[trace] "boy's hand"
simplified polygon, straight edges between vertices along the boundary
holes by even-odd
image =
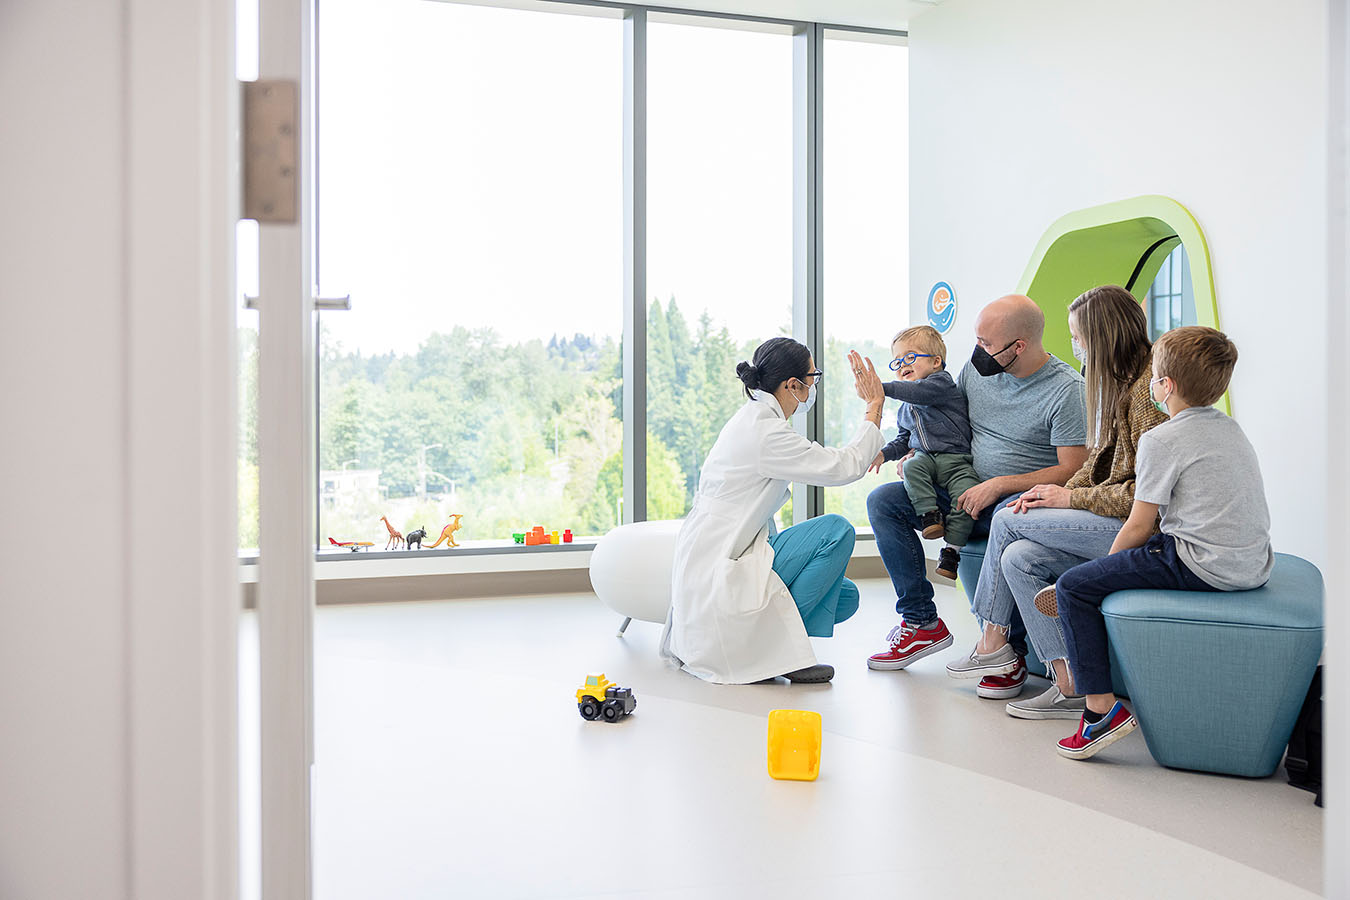
[[[1014,513],[1024,513],[1032,509],[1041,508],[1048,508],[1065,509],[1070,508],[1071,490],[1060,485],[1048,484],[1042,484],[1032,487],[1007,505],[1013,509]]]
[[[879,473],[881,467],[885,461],[884,453],[878,451],[878,453],[870,465],[868,471],[870,472]]]

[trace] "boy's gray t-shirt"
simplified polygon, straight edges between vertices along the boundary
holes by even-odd
[[[1005,372],[990,376],[981,376],[968,361],[961,371],[957,381],[966,396],[972,435],[971,445],[975,471],[981,480],[1004,475],[1020,474],[1058,465],[1057,447],[1086,445],[1086,418],[1084,380],[1081,375],[1056,357],[1051,356],[1049,361],[1029,377],[1019,378]]]
[[[1274,562],[1269,536],[1270,518],[1257,455],[1238,423],[1214,407],[1190,407],[1142,435],[1137,456],[1135,499],[1161,506],[1161,531],[1174,537],[1179,557],[1195,575],[1218,590],[1249,590],[1263,585],[1269,578]]]

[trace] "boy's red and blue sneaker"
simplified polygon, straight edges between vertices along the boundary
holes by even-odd
[[[1059,754],[1072,759],[1087,759],[1132,732],[1137,726],[1137,721],[1118,699],[1109,712],[1095,723],[1089,723],[1085,715],[1081,720],[1079,729],[1072,735],[1059,741],[1057,747]]]

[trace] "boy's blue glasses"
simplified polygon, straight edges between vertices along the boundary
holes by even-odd
[[[892,360],[889,367],[892,371],[896,371],[905,366],[911,365],[919,358],[930,358],[935,355],[932,354],[910,352],[901,357]]]

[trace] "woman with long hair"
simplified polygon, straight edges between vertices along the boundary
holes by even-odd
[[[1038,696],[1007,704],[1008,714],[1021,718],[1080,718],[1085,701],[1075,692],[1059,621],[1037,611],[1032,600],[1037,592],[1073,566],[1107,554],[1133,504],[1136,456],[1140,435],[1167,419],[1152,403],[1149,387],[1152,353],[1146,318],[1139,302],[1126,289],[1111,284],[1091,289],[1072,301],[1067,315],[1076,358],[1085,366],[1088,456],[1080,470],[1063,485],[1036,485],[995,514],[972,607],[984,630],[972,654],[947,666],[949,674],[957,678],[981,678],[979,696],[998,700],[1019,695],[1026,678],[1026,664],[1007,641],[1014,610],[1020,614],[1037,655],[1045,662],[1055,684]]]

